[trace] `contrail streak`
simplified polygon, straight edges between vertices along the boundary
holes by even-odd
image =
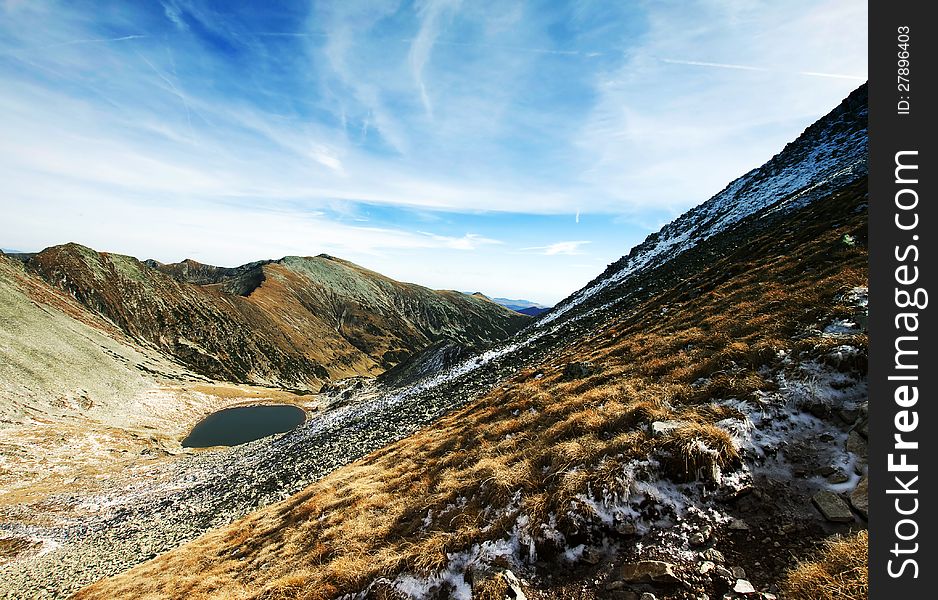
[[[770,69],[760,67],[732,64],[696,61],[661,58],[660,61],[671,64],[679,64],[695,66],[715,67],[718,68],[743,70],[760,71],[770,71]]]
[[[709,67],[728,69],[743,70],[765,72],[788,73],[806,76],[845,79],[861,81],[866,81],[866,77],[842,74],[838,74],[806,71],[786,71],[754,66],[700,61],[660,58],[661,62],[672,64]]]
[[[116,42],[137,39],[147,38],[151,36],[140,34],[133,34],[115,38],[85,39],[73,40],[44,46],[41,48],[50,48],[73,45],[96,43],[101,43]]]

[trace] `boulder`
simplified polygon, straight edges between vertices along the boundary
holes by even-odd
[[[704,560],[719,564],[725,562],[725,558],[723,554],[719,551],[714,548],[710,548],[701,553],[701,556]]]
[[[508,587],[507,593],[507,597],[514,600],[527,600],[525,595],[521,587],[521,583],[511,570],[506,570],[501,573],[501,577]]]
[[[594,565],[599,563],[602,559],[603,555],[602,551],[597,548],[591,547],[587,547],[582,554],[581,557],[584,562]]]
[[[869,517],[868,513],[869,509],[868,494],[868,477],[863,477],[850,495],[850,504],[863,518],[868,520]]]
[[[855,454],[858,458],[866,459],[868,453],[867,442],[862,435],[855,430],[851,430],[848,436],[845,449],[848,452]]]
[[[627,536],[633,536],[637,534],[637,527],[633,522],[629,521],[620,521],[615,524],[615,528],[616,532],[622,535]]]
[[[652,583],[675,584],[681,583],[681,579],[676,575],[673,564],[662,561],[650,560],[643,560],[632,563],[627,563],[621,566],[617,579],[630,583]]]
[[[738,578],[733,588],[733,591],[738,594],[754,594],[756,591],[752,584],[747,580]]]
[[[578,379],[587,377],[595,372],[595,365],[591,362],[573,362],[568,364],[564,367],[563,376],[566,379]]]
[[[817,508],[828,521],[835,522],[852,522],[854,519],[853,514],[845,501],[837,495],[832,492],[825,490],[817,492],[812,498],[812,501]]]

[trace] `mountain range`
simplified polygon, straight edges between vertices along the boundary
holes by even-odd
[[[316,389],[323,381],[358,375],[376,375],[434,342],[447,339],[470,345],[482,345],[506,338],[527,323],[526,319],[493,303],[450,291],[433,291],[418,285],[401,283],[338,258],[325,255],[260,261],[233,268],[221,268],[189,260],[172,264],[138,260],[129,256],[99,252],[77,244],[64,244],[33,254],[15,255],[25,267],[22,274],[59,289],[139,343],[150,345],[200,375],[229,381],[301,389]]]
[[[42,357],[54,369],[48,331],[76,362],[95,352],[116,370],[139,365],[182,388],[167,405],[177,417],[206,392],[202,381],[273,385],[306,392],[327,378],[340,380],[312,395],[309,420],[291,432],[225,450],[183,453],[164,438],[162,458],[106,472],[94,482],[70,482],[67,494],[52,476],[2,502],[5,535],[18,544],[13,560],[0,567],[1,590],[95,598],[643,598],[820,598],[824,577],[840,582],[841,597],[858,597],[864,580],[866,499],[867,93],[865,84],[770,160],[659,230],[546,314],[531,320],[478,296],[401,285],[332,257],[291,258],[224,269],[193,263],[145,263],[68,244],[16,261],[0,257],[0,290],[15,316],[0,319],[3,346],[22,356],[21,372],[0,372],[5,387],[16,377],[40,381],[27,359]],[[146,385],[126,389],[125,412],[140,404]],[[61,530],[65,522],[85,527],[77,541]],[[159,406],[151,406],[151,426],[167,422]],[[85,395],[71,397],[72,414],[82,412]],[[110,427],[120,427],[117,410],[108,413]],[[23,399],[43,394],[38,382]]]
[[[469,295],[487,299],[516,312],[530,316],[537,316],[551,309],[549,306],[544,305],[524,299],[512,299],[497,297],[490,297],[485,295],[480,292],[476,292]]]

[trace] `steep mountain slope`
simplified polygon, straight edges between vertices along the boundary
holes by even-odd
[[[0,255],[0,491],[0,506],[14,502],[29,490],[52,489],[78,477],[126,466],[157,441],[155,434],[167,435],[186,425],[180,403],[198,415],[199,407],[210,403],[171,390],[204,380],[150,347],[136,343],[112,324],[92,313],[74,299],[26,272],[21,263]]]
[[[767,163],[732,182],[720,193],[671,222],[636,246],[625,256],[611,265],[599,276],[582,289],[560,303],[540,323],[549,323],[594,296],[604,294],[615,299],[614,288],[628,279],[631,274],[660,264],[724,230],[748,216],[768,207],[785,212],[798,209],[865,175],[867,170],[867,88],[866,83],[852,93],[836,108],[806,130]]]
[[[115,327],[86,309],[73,299],[29,275],[20,263],[0,255],[0,343],[3,359],[0,363],[0,393],[4,399],[0,406],[0,417],[5,422],[20,421],[29,417],[78,416],[89,413],[104,417],[121,408],[113,406],[115,399],[132,396],[153,385],[153,379],[144,370],[179,373],[184,370],[149,349],[135,344]]]
[[[341,436],[344,462],[395,439],[400,440],[326,476],[294,496],[79,593],[84,598],[167,598],[169,588],[186,597],[332,598],[348,592],[359,597],[504,597],[508,586],[522,586],[528,597],[630,598],[649,590],[660,598],[715,597],[735,590],[756,597],[740,567],[760,590],[781,583],[792,560],[832,531],[847,532],[861,516],[829,513],[846,494],[862,516],[865,428],[866,144],[864,86],[771,161],[651,237],[586,287],[500,347],[467,359],[435,347],[441,371],[414,370],[418,379],[312,423],[277,441],[236,455],[309,455],[316,463],[336,452],[330,441]],[[317,472],[303,458],[288,469],[255,470],[238,485],[262,478],[266,499],[297,491]],[[460,408],[409,438],[412,429]]]
[[[188,261],[174,265],[141,262],[131,257],[95,251],[76,244],[66,244],[23,258],[27,269],[64,291],[133,338],[156,347],[197,372],[216,379],[305,389],[331,378],[378,373],[437,340],[446,339],[484,345],[503,339],[524,325],[525,318],[493,304],[452,292],[436,292],[416,285],[400,283],[347,262],[324,256],[312,258],[289,257],[276,261],[262,261],[235,268],[220,268]]]

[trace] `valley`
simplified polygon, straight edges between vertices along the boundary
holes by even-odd
[[[861,540],[865,523],[866,367],[866,89],[864,85],[772,159],[652,235],[551,311],[532,319],[478,297],[402,284],[333,257],[289,257],[225,269],[189,262],[166,266],[69,245],[0,261],[3,422],[0,432],[0,596],[103,598],[642,598],[793,598],[807,576],[791,570],[834,533]],[[306,410],[307,420],[290,431],[229,448],[185,449],[180,442],[196,422],[220,409],[262,403],[290,404]]]

